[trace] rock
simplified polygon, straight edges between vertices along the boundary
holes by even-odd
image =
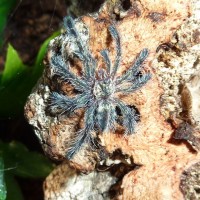
[[[181,102],[181,97],[178,86],[186,84],[193,72],[186,76],[185,69],[188,70],[194,66],[195,57],[189,65],[181,66],[187,60],[187,56],[198,42],[198,32],[195,28],[193,34],[193,42],[189,45],[184,45],[187,38],[181,36],[182,32],[178,33],[180,40],[174,42],[172,46],[169,54],[161,51],[160,57],[152,62],[157,50],[162,48],[161,44],[168,44],[177,28],[191,15],[190,9],[190,1],[186,1],[176,0],[172,2],[168,0],[161,0],[151,1],[144,0],[140,1],[130,1],[130,6],[125,9],[120,4],[121,1],[106,1],[98,12],[92,15],[82,16],[75,20],[75,24],[85,47],[91,51],[93,56],[98,62],[98,67],[102,69],[103,63],[100,51],[108,48],[112,63],[115,59],[116,49],[108,30],[109,24],[114,24],[120,35],[122,51],[122,61],[119,69],[117,75],[120,76],[127,71],[141,50],[145,48],[149,49],[150,54],[145,62],[143,70],[151,72],[152,78],[142,88],[128,95],[121,94],[117,97],[130,107],[137,109],[139,116],[139,120],[136,127],[135,134],[124,136],[124,127],[117,126],[115,132],[103,134],[97,132],[91,133],[97,138],[99,143],[103,150],[93,149],[87,143],[82,146],[72,159],[68,159],[68,164],[81,171],[88,172],[92,171],[104,161],[108,159],[117,149],[121,149],[122,155],[127,155],[138,167],[131,170],[125,174],[121,181],[121,190],[115,197],[116,199],[159,200],[176,200],[185,199],[180,189],[180,178],[184,172],[186,170],[199,161],[200,155],[198,151],[194,151],[188,142],[174,139],[174,133],[180,124],[185,119],[180,119],[180,123],[176,123],[181,116],[183,110]],[[48,110],[49,105],[48,101],[50,92],[54,91],[73,96],[74,92],[69,83],[63,82],[54,76],[50,60],[54,52],[59,51],[60,47],[70,61],[74,73],[80,76],[82,68],[81,63],[73,54],[77,47],[67,34],[63,33],[52,41],[51,41],[45,62],[46,67],[43,75],[27,101],[25,109],[25,114],[30,124],[32,124],[37,135],[46,153],[50,155],[53,159],[61,160],[65,160],[70,143],[74,142],[73,138],[77,131],[77,127],[84,127],[84,122],[83,117],[84,109],[79,111],[75,115],[67,117],[57,116],[52,115]],[[56,181],[47,178],[45,185],[46,200],[53,189],[55,195],[51,199],[59,199],[60,189],[56,192],[52,187],[50,181]],[[172,112],[176,114],[172,124],[167,122],[171,117]],[[125,162],[124,158],[119,162]],[[184,51],[186,47],[188,52]],[[183,42],[181,38],[185,39]],[[196,128],[196,135],[198,135]],[[66,181],[68,181],[67,174]],[[193,4],[196,5],[194,0]],[[58,177],[63,175],[59,174]]]

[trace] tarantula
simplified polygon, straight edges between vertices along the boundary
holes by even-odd
[[[139,118],[139,115],[137,114],[135,109],[129,107],[117,97],[116,93],[130,93],[135,91],[144,85],[151,77],[151,73],[143,73],[140,71],[142,64],[148,56],[148,50],[144,49],[141,51],[133,64],[122,76],[117,76],[116,74],[121,62],[121,51],[120,38],[115,26],[111,24],[108,29],[110,34],[115,42],[116,48],[116,57],[114,63],[111,63],[108,50],[105,49],[100,52],[105,62],[105,68],[97,69],[97,62],[91,54],[88,48],[83,45],[83,42],[75,26],[74,20],[70,17],[66,17],[64,20],[64,24],[68,35],[76,44],[77,48],[73,53],[82,63],[83,68],[81,76],[76,75],[71,71],[69,62],[62,53],[59,54],[55,52],[52,55],[50,63],[53,69],[53,74],[58,76],[61,80],[71,84],[78,93],[76,96],[72,97],[54,91],[50,94],[49,101],[49,107],[52,114],[68,116],[74,113],[76,109],[85,108],[84,119],[84,128],[76,132],[74,140],[71,143],[66,155],[68,159],[72,158],[76,152],[80,149],[83,144],[87,142],[94,145],[94,139],[92,135],[93,131],[105,132],[114,131],[118,120],[117,109],[120,110],[122,117],[122,124],[125,129],[125,134],[130,134],[134,133],[134,129]]]

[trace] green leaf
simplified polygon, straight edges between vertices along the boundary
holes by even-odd
[[[0,118],[15,117],[23,113],[24,103],[25,105],[26,100],[32,89],[41,75],[44,67],[42,61],[46,52],[47,47],[50,40],[59,34],[59,32],[56,32],[43,43],[38,54],[34,66],[28,66],[24,65],[21,59],[15,49],[10,45],[8,47],[7,54],[4,71],[0,75]]]
[[[0,200],[5,200],[6,198],[6,194],[7,194],[4,178],[4,166],[3,159],[0,155]]]
[[[35,63],[36,67],[37,65],[42,63],[44,56],[46,53],[47,48],[50,41],[51,40],[56,37],[60,34],[60,31],[56,31],[58,32],[54,32],[50,37],[45,40],[41,46],[36,59]]]
[[[23,73],[25,72],[23,71],[28,71],[28,70],[27,66],[23,65],[23,64],[15,49],[10,45],[8,45],[8,48],[6,62],[4,70],[2,74],[1,83],[1,84],[5,84],[10,81],[14,78],[18,78],[22,72]]]
[[[30,86],[31,69],[26,66],[22,64],[22,62],[17,53],[11,45],[9,45],[8,48],[6,60],[5,68],[1,76],[0,89],[0,117],[11,117],[23,112],[23,107],[26,99],[31,90],[32,86],[31,84]]]
[[[53,169],[53,165],[47,158],[40,154],[35,152],[31,152],[21,143],[17,142],[5,143],[1,141],[0,142],[0,158],[3,158],[5,167],[4,167],[2,162],[0,162],[0,185],[0,189],[3,188],[4,193],[0,192],[0,200],[5,200],[6,191],[5,189],[5,185],[1,184],[3,181],[1,172],[4,172],[5,182],[6,183],[7,195],[6,200],[22,200],[24,199],[19,186],[16,180],[15,181],[15,176],[18,176],[26,178],[43,178],[47,176]]]
[[[6,171],[5,175],[5,179],[7,190],[7,196],[6,200],[24,200],[21,190],[18,183],[15,179],[14,175],[8,171]]]
[[[16,142],[6,143],[0,142],[1,150],[3,152],[3,156],[6,168],[13,168],[11,172],[17,176],[18,176],[26,178],[43,178],[47,176],[53,169],[53,165],[46,157],[41,154],[34,152],[30,152],[22,143]]]
[[[2,46],[3,42],[3,33],[7,20],[7,18],[9,14],[12,9],[16,4],[17,0],[0,0],[0,47]]]
[[[46,53],[48,45],[50,41],[51,40],[60,34],[60,31],[58,31],[54,33],[53,32],[52,37],[51,35],[48,39],[47,38],[41,46],[37,56],[36,59],[34,66],[35,66],[33,70],[32,77],[34,79],[36,79],[42,74],[43,70],[43,62],[44,56]]]

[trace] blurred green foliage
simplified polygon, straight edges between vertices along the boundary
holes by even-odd
[[[59,32],[55,32],[52,36],[47,39],[42,45],[38,53],[35,63],[31,66],[24,65],[18,54],[14,48],[9,43],[8,47],[5,65],[4,71],[0,73],[0,103],[1,101],[0,108],[0,118],[15,117],[23,113],[23,108],[26,101],[27,97],[30,93],[33,87],[36,83],[39,78],[42,74],[43,68],[43,60],[49,41],[59,34]]]
[[[0,196],[0,200],[4,200],[7,192],[7,200],[22,200],[23,196],[16,180],[15,181],[15,176],[26,178],[45,178],[53,169],[53,164],[44,156],[36,152],[32,152],[27,149],[24,145],[18,142],[16,142],[4,143],[0,141]],[[4,180],[2,177],[5,177],[5,182]]]
[[[6,187],[4,179],[4,164],[3,159],[4,158],[0,157],[0,200],[5,200],[6,199],[6,195],[7,191],[6,192]]]
[[[56,31],[53,35],[47,38],[41,46],[34,63],[31,67],[24,64],[16,51],[10,43],[8,45],[4,70],[0,72],[0,119],[7,119],[11,117],[17,117],[23,114],[23,110],[25,102],[33,87],[42,74],[43,70],[43,59],[45,55],[49,41],[58,35],[60,33]],[[54,166],[45,156],[39,153],[29,151],[21,142],[15,142],[5,143],[0,140],[0,200],[24,200],[21,190],[15,177],[29,178],[33,179],[40,178],[45,178],[52,170]],[[4,30],[9,17],[12,13],[15,5],[22,0],[0,0],[0,52],[3,42],[4,44]]]
[[[25,102],[33,87],[36,83],[39,78],[42,74],[43,68],[43,63],[42,63],[49,41],[59,34],[57,31],[42,44],[35,61],[34,65],[30,66],[24,65],[18,54],[14,48],[9,43],[8,47],[7,54],[4,71],[0,75],[0,118],[16,117],[21,114],[23,114],[23,109]],[[8,144],[0,141],[0,200],[23,200],[23,196],[17,181],[15,180],[15,176],[26,178],[44,178],[52,171],[53,167],[52,163],[46,158],[41,154],[34,152],[30,152],[22,143],[12,142]]]
[[[5,64],[4,71],[0,73],[0,118],[16,117],[21,114],[23,114],[23,110],[25,102],[33,87],[36,83],[39,78],[42,74],[43,68],[43,59],[46,52],[49,41],[59,34],[59,32],[55,32],[52,36],[45,40],[40,49],[36,58],[36,60],[33,66],[24,65],[18,54],[14,48],[9,44],[8,46],[6,60]],[[0,141],[0,200],[24,200],[23,196],[17,181],[15,180],[15,176],[26,178],[44,178],[52,171],[53,167],[52,163],[46,158],[41,154],[35,152],[31,152],[22,144],[18,142],[5,143]]]
[[[4,34],[3,34],[5,26],[6,26],[8,15],[9,17],[10,12],[16,4],[17,2],[17,0],[0,0],[0,47],[2,46],[3,42],[3,38]]]

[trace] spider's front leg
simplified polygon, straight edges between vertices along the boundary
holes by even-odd
[[[115,26],[114,27],[113,25],[109,27],[109,31],[112,37],[115,41],[116,45],[116,57],[115,62],[112,69],[112,73],[111,73],[113,80],[115,76],[119,67],[121,60],[121,49],[120,38],[117,30]]]
[[[140,53],[138,57],[136,59],[133,65],[128,69],[126,73],[124,73],[120,78],[119,76],[116,80],[116,86],[117,84],[116,90],[117,92],[121,92],[126,93],[133,92],[140,88],[148,82],[151,78],[151,74],[149,73],[142,73],[141,71],[142,65],[145,60],[148,56],[148,49],[143,49]]]
[[[51,59],[51,65],[53,69],[53,75],[57,76],[62,80],[68,82],[70,82],[75,88],[77,90],[81,92],[83,92],[88,89],[89,89],[88,84],[82,79],[71,72],[70,71],[69,64],[67,63],[66,65],[66,63],[60,55],[53,55]]]
[[[111,72],[111,62],[109,56],[108,50],[106,49],[105,49],[100,52],[103,58],[105,63],[106,63],[106,68],[107,76],[110,76]]]
[[[140,73],[142,66],[142,65],[148,56],[149,54],[148,48],[147,50],[146,48],[144,49],[140,52],[132,66],[121,76],[116,79],[116,82],[118,85],[124,82],[125,81],[132,80]]]
[[[86,79],[90,78],[90,77],[94,76],[96,67],[97,67],[96,61],[93,57],[88,48],[83,42],[83,41],[75,26],[75,23],[72,17],[68,16],[69,17],[64,18],[64,24],[66,29],[69,36],[75,40],[78,48],[77,49],[74,53],[83,63],[83,67],[84,69],[83,73]],[[64,55],[64,52],[63,53]]]

